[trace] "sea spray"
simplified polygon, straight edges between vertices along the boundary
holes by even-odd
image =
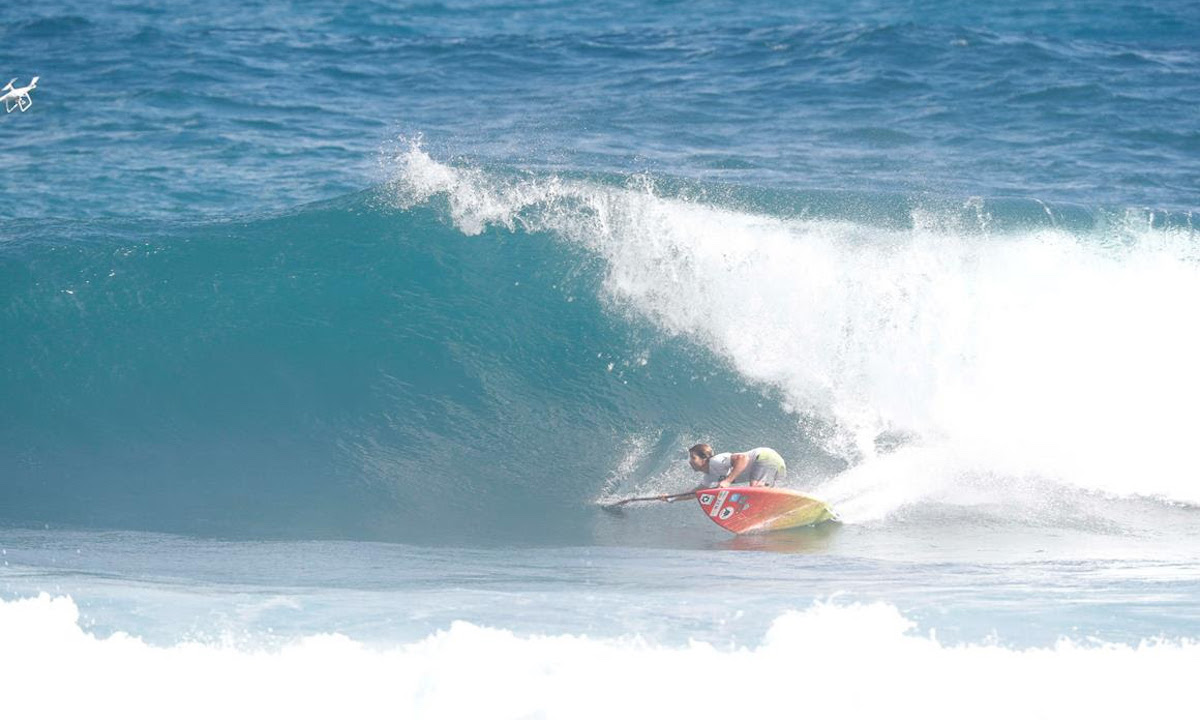
[[[330,712],[366,717],[450,718],[464,716],[578,718],[680,713],[699,718],[778,712],[780,708],[803,706],[808,712],[877,717],[900,707],[918,707],[929,718],[1089,715],[1096,718],[1118,718],[1140,713],[1177,718],[1190,704],[1189,683],[1200,649],[1193,641],[1161,639],[1130,645],[1062,640],[1050,646],[1011,650],[1001,642],[951,645],[913,632],[913,624],[891,605],[823,602],[778,616],[759,644],[723,648],[701,642],[667,646],[631,636],[616,640],[594,640],[582,635],[525,635],[458,621],[418,642],[390,647],[371,646],[339,634],[306,635],[276,649],[188,641],[159,647],[120,632],[101,638],[79,628],[80,612],[71,598],[43,596],[0,602],[0,666],[9,688],[5,705],[19,715],[70,715],[99,705],[119,704],[127,717],[208,717],[221,713],[327,717]],[[696,677],[710,677],[708,684],[695,685]],[[714,668],[736,668],[736,672],[714,673]]]
[[[1007,224],[976,198],[967,203],[975,222],[914,207],[908,228],[881,227],[865,222],[780,216],[665,195],[643,177],[619,187],[549,176],[505,176],[438,163],[415,143],[396,158],[395,192],[403,207],[443,197],[450,221],[464,233],[478,234],[491,224],[544,232],[594,253],[605,262],[604,292],[612,310],[646,319],[671,336],[684,336],[732,364],[745,379],[780,391],[784,407],[802,422],[823,422],[836,429],[824,441],[825,449],[852,464],[874,461],[898,439],[924,448],[946,474],[1032,479],[1118,495],[1146,495],[1200,503],[1195,457],[1187,450],[1188,414],[1200,401],[1200,382],[1191,369],[1200,363],[1200,343],[1188,330],[1190,308],[1200,306],[1200,268],[1194,230],[1186,225],[1159,226],[1134,214],[1073,230],[1060,229],[1050,208],[1041,222]]]

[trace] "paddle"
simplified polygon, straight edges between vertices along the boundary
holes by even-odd
[[[672,502],[679,499],[694,496],[694,491],[687,492],[671,495],[663,495],[647,496],[628,498],[612,503],[602,504],[601,507],[607,510],[615,509],[627,504],[635,502],[658,501]]]

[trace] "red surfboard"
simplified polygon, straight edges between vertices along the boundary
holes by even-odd
[[[695,492],[699,505],[709,518],[725,529],[736,534],[779,530],[815,524],[830,520],[838,520],[837,516],[827,504],[815,498],[793,490],[770,487],[731,486],[726,488],[701,489]]]

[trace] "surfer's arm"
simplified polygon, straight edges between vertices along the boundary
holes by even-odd
[[[743,453],[735,453],[731,455],[731,468],[730,472],[719,484],[720,487],[727,487],[735,481],[750,464],[750,459],[748,455]]]

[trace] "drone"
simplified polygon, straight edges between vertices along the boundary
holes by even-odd
[[[29,93],[36,88],[39,77],[35,75],[30,84],[24,87],[14,88],[14,84],[18,78],[12,78],[0,91],[4,94],[0,95],[0,100],[3,100],[6,110],[9,113],[18,108],[23,112],[29,109],[32,104],[32,100]]]

